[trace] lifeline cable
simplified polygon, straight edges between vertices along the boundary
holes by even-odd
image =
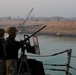
[[[70,57],[76,58],[76,56],[72,56]]]
[[[53,69],[43,68],[46,70],[50,70],[57,71],[61,71],[65,72],[70,75],[72,75],[72,74],[68,72],[67,73],[65,69]]]
[[[42,64],[45,65],[47,65],[50,66],[48,65],[53,66],[66,66],[66,64]]]
[[[71,66],[69,66],[70,68],[76,70],[76,68],[74,68]]]
[[[59,71],[67,71],[64,69],[52,69],[45,68],[43,69],[48,70]]]
[[[42,65],[53,66],[66,66],[66,64],[44,64]],[[71,66],[68,67],[75,70],[76,70],[76,68],[75,68]]]
[[[57,53],[50,55],[28,55],[26,56],[38,57],[45,57],[54,56],[64,53],[68,51],[68,48],[67,50]]]

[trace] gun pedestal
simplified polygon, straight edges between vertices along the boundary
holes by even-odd
[[[21,54],[20,66],[19,65],[18,75],[31,75],[31,74],[27,61],[27,56],[23,54],[22,56]],[[25,71],[25,67],[27,70],[28,71]],[[26,67],[24,66],[26,63]]]
[[[28,64],[27,60],[27,56],[25,54],[25,50],[26,48],[22,43],[21,48],[22,54],[19,60],[19,64],[18,75],[31,75],[31,74]],[[26,65],[26,66],[25,67],[25,65]]]

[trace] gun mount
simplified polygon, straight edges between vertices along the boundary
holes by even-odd
[[[36,35],[36,34],[44,28],[46,27],[46,25],[44,26],[35,32],[33,34],[29,36],[30,35],[24,35],[24,40],[20,41],[23,42],[21,44],[21,48],[24,55],[24,51],[27,50],[27,52],[34,53],[35,54],[36,53],[40,54],[39,48],[38,39]],[[34,46],[31,46],[30,43],[30,38],[33,37]],[[35,50],[36,50],[36,51],[35,52]]]
[[[22,54],[21,57],[20,57],[19,62],[18,62],[19,64],[18,64],[18,75],[21,75],[22,72],[22,75],[46,75],[44,73],[43,65],[42,62],[37,61],[35,59],[32,60],[32,59],[27,59],[27,57],[24,52],[25,52],[25,50],[27,50],[27,52],[34,53],[34,54],[37,53],[40,54],[40,51],[39,51],[39,44],[38,44],[38,40],[36,34],[44,28],[47,26],[44,26],[31,35],[29,36],[29,35],[24,35],[24,40],[20,42],[22,42],[22,44],[21,44]],[[39,72],[36,72],[36,70],[33,70],[33,68],[31,67],[33,64],[31,65],[30,62],[34,63],[35,66],[33,66],[34,67],[34,69],[36,69],[36,67],[35,66],[37,66],[37,68],[40,68],[41,67],[41,71],[39,69],[37,69],[37,71],[39,71]],[[32,46],[30,45],[30,38],[33,37],[33,40],[34,40],[34,46]],[[26,63],[24,64],[24,63]],[[32,68],[30,69],[30,68]],[[32,69],[32,71],[31,70]],[[34,73],[33,72],[34,71]],[[27,73],[29,73],[27,74]],[[35,51],[36,50],[36,51]]]

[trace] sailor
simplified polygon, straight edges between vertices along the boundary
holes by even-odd
[[[14,27],[9,27],[6,31],[8,34],[9,35],[6,39],[5,53],[6,59],[6,75],[17,75],[17,65],[18,55],[18,51],[20,47],[20,45],[21,43],[15,39],[15,38],[17,34],[17,29]]]
[[[0,75],[4,75],[4,64],[3,60],[4,56],[4,52],[3,48],[4,42],[4,38],[5,30],[1,28],[0,29]]]

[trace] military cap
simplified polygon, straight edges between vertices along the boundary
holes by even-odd
[[[5,32],[6,31],[2,28],[0,28],[0,36],[4,34]]]
[[[18,31],[16,27],[10,27],[5,31],[9,34],[16,33]]]

